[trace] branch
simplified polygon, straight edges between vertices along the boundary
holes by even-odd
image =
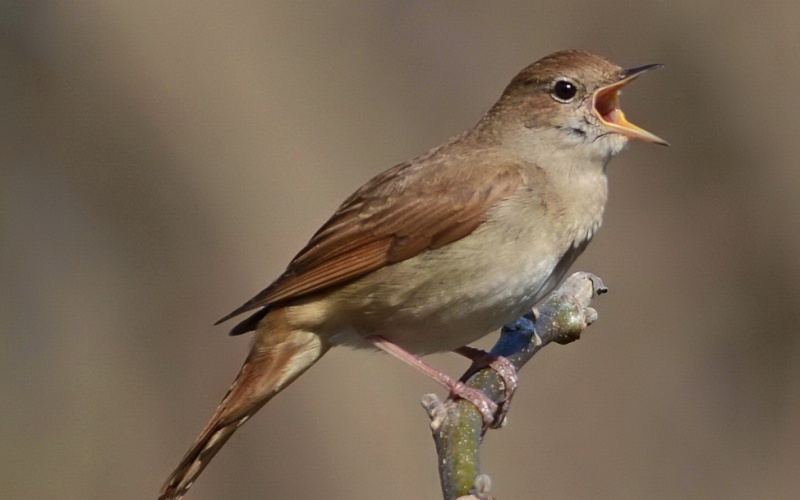
[[[573,274],[555,291],[550,294],[534,311],[503,327],[500,338],[491,351],[494,355],[506,357],[518,371],[540,350],[551,342],[566,344],[577,340],[585,328],[597,319],[597,312],[588,305],[592,298],[607,291],[600,279],[589,273],[579,272]],[[480,473],[478,455],[479,447],[484,431],[482,416],[474,405],[464,400],[449,400],[443,404],[433,393],[423,397],[422,404],[431,419],[431,427],[439,460],[439,470],[444,500],[469,499],[489,499],[490,481],[488,476]],[[493,368],[472,366],[461,378],[468,386],[479,389],[498,404],[502,403],[504,396],[502,380]]]

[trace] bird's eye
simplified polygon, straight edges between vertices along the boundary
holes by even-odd
[[[562,79],[555,82],[551,95],[557,100],[561,102],[568,102],[575,97],[578,91],[577,85],[567,80]]]

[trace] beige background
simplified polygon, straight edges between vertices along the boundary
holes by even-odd
[[[576,46],[604,54],[626,66],[662,61],[667,67],[626,90],[623,102],[629,118],[674,143],[672,149],[636,144],[610,166],[612,196],[604,229],[575,268],[597,272],[612,290],[597,303],[601,319],[578,344],[548,348],[524,372],[508,428],[488,436],[481,459],[500,499],[796,498],[800,491],[800,347],[798,332],[800,288],[800,143],[798,2],[739,2],[678,0],[670,2],[426,2],[295,2],[172,0],[124,2],[29,1],[0,7],[0,497],[24,499],[154,498],[157,490],[206,421],[244,358],[249,341],[210,324],[269,283],[345,196],[375,173],[418,153],[473,124],[519,68],[554,50]],[[243,428],[211,465],[188,497],[194,500],[284,498],[407,499],[439,496],[434,454],[419,397],[436,388],[416,373],[383,356],[336,350]],[[465,363],[451,355],[430,359],[455,374]]]

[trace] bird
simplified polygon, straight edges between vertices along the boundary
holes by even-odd
[[[629,122],[619,106],[619,91],[644,73],[661,67],[660,63],[625,69],[603,57],[581,50],[566,50],[547,55],[521,70],[508,84],[498,100],[473,127],[422,154],[378,174],[347,198],[272,284],[216,323],[251,312],[230,331],[232,336],[254,331],[251,350],[233,383],[205,428],[161,489],[159,500],[180,499],[231,435],[259,409],[336,346],[382,350],[421,369],[455,393],[479,404],[482,399],[418,359],[424,354],[453,351],[470,356],[469,344],[523,315],[556,286],[599,229],[607,199],[607,164],[632,139],[668,146],[664,140]],[[496,409],[489,404],[481,409],[485,417]]]

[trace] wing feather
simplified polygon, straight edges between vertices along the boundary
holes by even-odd
[[[513,195],[525,180],[525,169],[516,162],[498,162],[485,169],[474,169],[460,162],[434,162],[425,168],[409,163],[401,164],[373,179],[347,200],[292,261],[285,272],[267,288],[217,323],[250,310],[294,299],[351,281],[383,267],[409,259],[427,250],[441,247],[467,236],[482,224],[489,209],[503,199]],[[486,159],[474,159],[485,164]]]

